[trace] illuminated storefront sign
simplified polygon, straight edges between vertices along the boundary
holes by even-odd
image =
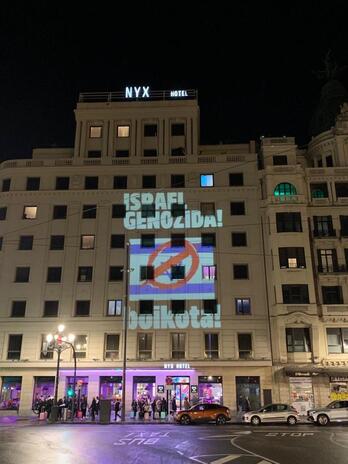
[[[190,369],[190,364],[188,363],[165,363],[164,365],[164,369]]]
[[[153,91],[151,96],[150,86],[128,86],[125,88],[124,95],[125,99],[143,99],[158,98],[158,94],[163,95],[167,98],[182,98],[189,97],[188,91],[184,89],[177,90],[171,89],[173,90],[159,91]]]
[[[125,98],[150,98],[150,87],[148,86],[140,86],[138,87],[132,86],[128,87],[126,87],[125,92]]]
[[[188,95],[187,90],[171,90],[170,93],[170,97],[175,97],[173,98],[182,97],[188,97]]]

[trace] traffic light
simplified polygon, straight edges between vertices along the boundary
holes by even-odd
[[[69,387],[67,391],[67,395],[68,397],[72,397],[74,396],[74,392],[72,387]]]

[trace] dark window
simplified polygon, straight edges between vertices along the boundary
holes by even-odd
[[[88,150],[87,157],[90,158],[101,158],[101,150]]]
[[[287,156],[285,155],[274,155],[273,158],[273,164],[274,166],[283,165],[287,165]]]
[[[11,313],[11,317],[25,317],[26,305],[26,301],[13,301],[12,304]]]
[[[201,245],[205,247],[205,246],[210,247],[215,247],[216,245],[216,237],[215,233],[202,233],[201,236]]]
[[[245,203],[243,202],[231,202],[230,205],[230,211],[231,215],[245,215]]]
[[[327,157],[326,155],[326,167],[333,167],[333,159],[332,155],[328,155]]]
[[[85,179],[85,184],[84,188],[87,189],[98,189],[98,177],[96,176],[86,176]]]
[[[140,300],[139,303],[139,314],[153,314],[153,308],[154,304],[153,300]]]
[[[293,285],[282,285],[283,303],[286,304],[308,304],[309,302],[308,285],[303,284]]]
[[[238,342],[239,358],[242,359],[247,359],[252,357],[252,335],[249,333],[241,333],[243,334],[238,334]]]
[[[125,158],[129,157],[129,150],[116,150],[115,153],[115,157],[121,158]]]
[[[340,220],[341,236],[348,237],[348,216],[346,216],[340,215]]]
[[[57,317],[58,315],[58,313],[59,301],[49,300],[44,302],[44,309],[43,316],[46,317]]]
[[[208,300],[203,300],[203,308],[204,314],[216,314],[217,312],[217,300],[215,299],[206,299]]]
[[[346,182],[337,182],[335,183],[336,193],[337,197],[348,197],[348,183]]]
[[[78,279],[76,279],[80,282],[90,282],[92,281],[93,271],[93,267],[91,266],[80,266],[78,269]]]
[[[151,359],[152,355],[152,334],[150,333],[138,333],[138,353],[139,359],[143,360],[146,359]]]
[[[200,211],[203,216],[210,216],[215,215],[215,203],[213,202],[201,202],[200,205]]]
[[[20,236],[18,249],[21,250],[32,250],[33,246],[33,236],[31,235],[27,235],[23,236]]]
[[[318,271],[321,272],[328,273],[333,272],[337,272],[339,271],[337,258],[337,253],[336,249],[319,249],[317,250],[318,258],[318,264],[319,262]]]
[[[328,198],[328,190],[327,183],[311,183],[310,185],[311,197],[314,198]]]
[[[26,190],[29,191],[35,191],[40,189],[40,177],[28,177],[27,179]]]
[[[348,249],[346,248],[345,247],[344,251],[345,257],[346,267],[348,270]],[[0,238],[0,251],[1,249],[1,236]]]
[[[172,349],[172,359],[184,359],[185,357],[185,333],[172,333],[171,335],[172,343],[171,341]]]
[[[96,218],[97,212],[97,205],[93,204],[95,205],[83,205],[82,218],[85,219],[92,219]]]
[[[318,237],[335,236],[336,234],[335,230],[333,229],[332,218],[331,216],[313,216],[314,226],[314,236]]]
[[[281,268],[306,268],[305,256],[303,247],[282,247],[278,249],[279,251],[279,262]]]
[[[247,246],[247,237],[245,232],[233,232],[232,235],[232,246],[237,247],[243,246]]]
[[[318,159],[317,163],[317,167],[323,167],[323,160],[322,159]]]
[[[174,188],[185,187],[185,175],[173,174],[171,176],[171,187]]]
[[[123,267],[121,266],[110,266],[109,269],[109,281],[122,281],[123,279]]]
[[[185,156],[186,152],[185,154],[185,148],[183,147],[175,147],[177,148],[172,148],[171,151],[171,156]]]
[[[70,177],[56,177],[56,184],[55,189],[58,190],[69,190]]]
[[[105,334],[105,348],[104,359],[118,359],[119,355],[119,346],[120,336],[117,334]]]
[[[172,248],[179,247],[185,247],[185,234],[171,234],[171,246]]]
[[[328,351],[330,354],[343,353],[348,353],[348,328],[327,328]]]
[[[156,137],[157,135],[157,124],[145,124],[144,127],[144,137]]]
[[[76,303],[75,312],[75,316],[89,316],[90,312],[90,301],[88,300],[77,300]]]
[[[171,310],[173,314],[181,314],[185,313],[185,300],[171,300]]]
[[[286,334],[287,352],[311,352],[311,348],[309,328],[286,328]]]
[[[171,205],[171,213],[172,217],[181,217],[185,215],[185,205],[183,204],[175,203]]]
[[[287,213],[289,212],[285,213],[276,213],[277,232],[302,232],[301,215],[301,213],[297,212]]]
[[[112,218],[124,218],[126,214],[126,208],[124,204],[115,204],[113,205],[112,206]]]
[[[251,314],[251,305],[250,298],[235,298],[235,306],[236,314],[239,315]]]
[[[142,234],[141,237],[141,247],[144,248],[153,248],[155,245],[155,234]]]
[[[143,175],[142,178],[142,188],[156,188],[156,175]]]
[[[342,286],[323,286],[322,289],[323,304],[343,304]]]
[[[17,267],[16,270],[15,278],[15,282],[23,283],[28,282],[29,282],[30,271],[30,267]]]
[[[155,217],[156,212],[155,208],[155,204],[146,205],[146,204],[141,206],[141,217],[144,218]]]
[[[171,126],[171,135],[174,136],[184,136],[185,134],[185,124],[183,123],[173,123]]]
[[[171,279],[184,279],[185,277],[185,266],[179,265],[173,265],[175,266],[171,266]]]
[[[15,359],[19,360],[21,356],[22,339],[22,335],[9,335],[7,358],[8,359]]]
[[[6,220],[7,211],[7,207],[0,207],[0,220]]]
[[[61,281],[61,277],[62,269],[61,267],[48,267],[47,274],[47,282],[52,283],[58,283]]]
[[[125,244],[125,235],[121,234],[112,234],[111,237],[111,248],[124,248]]]
[[[3,238],[1,235],[0,237],[0,252],[2,249],[3,242]]]
[[[234,264],[233,267],[233,273],[234,279],[247,279],[249,278],[248,271],[248,265],[246,264]]]
[[[114,176],[113,187],[115,189],[127,189],[127,176]]]
[[[9,178],[7,179],[3,179],[2,184],[2,192],[6,192],[10,191],[11,181],[11,179]]]
[[[64,249],[65,237],[64,235],[52,235],[50,239],[50,250],[62,250]]]
[[[67,215],[67,206],[65,205],[55,205],[53,208],[53,219],[66,219]]]
[[[229,176],[229,185],[232,186],[243,186],[244,184],[243,173],[230,173]]]
[[[146,280],[153,280],[154,278],[154,266],[140,266],[140,279],[141,281]]]
[[[146,157],[156,157],[157,155],[157,149],[144,149],[143,152],[143,156]]]

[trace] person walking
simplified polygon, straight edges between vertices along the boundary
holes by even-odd
[[[137,412],[138,408],[138,405],[136,400],[134,398],[131,404],[131,408],[133,412],[133,417],[135,420]]]
[[[186,410],[190,409],[190,403],[187,397],[185,397],[184,400],[184,409]]]
[[[115,414],[115,421],[117,421],[117,417],[119,417],[121,420],[121,415],[119,414],[120,410],[120,405],[121,407],[119,399],[116,399],[114,408]]]
[[[90,409],[91,413],[92,420],[93,422],[95,421],[95,417],[97,413],[97,402],[95,397],[93,397]]]
[[[176,396],[174,395],[171,402],[171,407],[173,416],[175,415],[177,408],[176,400]]]

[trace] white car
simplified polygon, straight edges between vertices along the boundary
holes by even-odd
[[[259,409],[260,410],[246,412],[242,418],[243,423],[249,423],[252,425],[260,425],[261,423],[282,422],[287,423],[290,425],[294,425],[298,422],[299,418],[297,411],[293,407],[286,404],[271,404]]]
[[[335,421],[339,422],[348,421],[348,401],[344,400],[340,400],[338,401],[334,401],[325,407],[313,410],[309,410],[307,414],[308,416],[308,420],[322,426],[327,425],[330,421],[334,422]]]

